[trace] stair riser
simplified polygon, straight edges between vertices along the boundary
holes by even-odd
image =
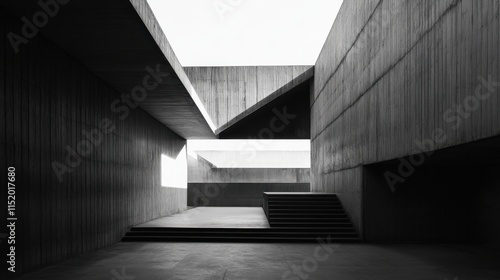
[[[281,238],[191,238],[181,237],[175,238],[171,237],[167,238],[139,237],[124,237],[121,241],[128,242],[222,242],[241,243],[245,242],[258,243],[317,243],[319,238],[287,238],[289,239]],[[358,238],[329,238],[330,243],[359,243],[361,240]],[[323,239],[327,238],[327,236],[323,237],[318,237]]]
[[[165,233],[149,233],[145,232],[140,234],[130,232],[125,235],[128,237],[177,237],[181,236],[186,237],[200,237],[202,238],[207,237],[230,238],[260,238],[264,237],[273,238],[306,238],[304,237],[311,238],[330,236],[335,238],[340,237],[357,237],[357,234],[354,232],[345,232],[323,233],[288,233],[266,234],[265,233],[259,234],[237,234],[225,233],[227,234],[219,233],[191,233],[187,234]]]
[[[278,198],[271,198],[266,201],[273,202],[301,202],[299,201],[311,203],[315,202],[326,203],[340,203],[340,201],[335,199],[296,199]]]
[[[316,203],[292,202],[268,202],[267,205],[270,206],[294,206],[307,207],[322,206],[326,206],[343,208],[342,204],[340,203],[335,202],[321,203]]]
[[[303,207],[305,206],[297,207],[283,205],[279,205],[281,206],[272,206],[270,209],[268,206],[268,210],[298,210],[307,212],[308,211],[342,211],[345,210],[341,207],[331,207],[327,208],[307,207]]]
[[[286,214],[279,213],[277,214],[275,213],[271,214],[272,218],[294,218],[303,219],[308,218],[312,219],[321,218],[333,218],[341,216],[345,216],[347,215],[343,212],[338,212],[340,213],[328,214],[303,214],[299,213],[291,214]]]
[[[337,226],[342,227],[348,227],[353,225],[351,224],[336,224],[338,225],[330,224],[323,224],[325,225],[317,224],[313,224],[315,225],[309,224],[299,225],[292,223],[289,224],[285,223],[271,223],[271,226],[281,227],[283,228],[290,227],[295,228],[299,227],[303,227],[305,228],[313,226],[317,228],[322,228],[320,227],[329,228]]]
[[[267,195],[268,198],[284,198],[282,197],[289,198],[331,198],[338,198],[338,196],[334,194],[322,194],[318,195],[304,194],[295,194],[291,195],[285,194],[275,194],[271,195]]]
[[[135,227],[131,228],[129,232],[137,233],[146,232],[173,232],[185,234],[186,233],[188,234],[193,232],[195,233],[202,232],[215,233],[213,232],[224,233],[232,233],[236,234],[243,233],[263,233],[302,232],[334,232],[337,230],[350,230],[354,229],[350,223],[349,226],[344,227],[320,228],[310,227],[302,228],[304,227],[293,228],[287,227],[283,229],[279,227],[269,228],[176,228],[154,227],[153,228],[147,227]]]
[[[269,220],[270,224],[279,223],[292,223],[311,224],[319,224],[317,223],[326,224],[334,224],[339,222],[346,223],[350,221],[347,219],[341,219],[331,220],[333,219],[328,220],[328,219],[323,220],[319,220],[299,219],[284,219],[274,218]]]
[[[323,199],[332,200],[338,200],[338,197],[334,196],[312,196],[308,195],[294,196],[281,196],[273,195],[271,196],[267,196],[267,199],[287,199],[294,200],[298,199],[313,200],[319,200]]]
[[[283,205],[273,204],[269,204],[268,207],[268,209],[314,209],[343,209],[343,207],[334,205]]]
[[[278,211],[282,211],[285,213],[293,213],[294,215],[309,214],[325,214],[332,215],[345,214],[345,211],[337,209],[287,209],[280,208],[276,209],[270,209],[269,208],[268,213],[277,214],[281,213]]]

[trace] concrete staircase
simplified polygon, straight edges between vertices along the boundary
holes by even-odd
[[[132,227],[122,239],[122,241],[157,242],[271,242],[275,243],[282,242],[316,242],[320,239],[335,243],[344,242],[361,242],[353,225],[349,219],[336,195],[330,194],[296,193],[264,193],[264,203],[263,207],[270,224],[271,228],[206,228],[184,227]]]
[[[318,233],[327,231],[334,235],[340,232],[345,233],[344,237],[353,238],[358,238],[357,232],[342,206],[341,202],[335,194],[305,193],[273,193],[269,192],[264,194],[264,203],[263,207],[271,227],[274,228],[291,228],[304,227],[312,230],[316,229]]]

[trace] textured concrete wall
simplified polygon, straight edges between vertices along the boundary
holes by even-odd
[[[5,34],[13,30],[20,30],[20,21],[0,11],[0,169],[7,180],[7,167],[14,166],[16,177],[16,270],[18,274],[44,266],[118,242],[129,227],[156,218],[186,209],[187,189],[161,188],[161,154],[176,158],[187,142],[139,108],[130,111],[130,115],[123,120],[109,108],[112,102],[120,98],[120,94],[39,34],[15,54]],[[113,130],[105,134],[99,125],[106,118]],[[2,206],[6,206],[7,185],[0,195]],[[60,180],[52,167],[55,161],[59,162]],[[0,218],[6,222],[6,207],[1,213]],[[2,239],[2,252],[6,252],[5,243]],[[5,253],[1,260],[5,264]]]
[[[310,187],[309,183],[188,183],[188,206],[222,206],[261,207],[263,204],[263,192],[310,192]]]
[[[188,173],[188,183],[226,183],[224,182],[240,183],[310,183],[310,170],[305,168],[244,168],[246,169],[238,168],[225,168],[221,169],[217,168],[207,170],[199,168],[191,168],[190,165]]]
[[[349,213],[361,230],[361,220],[356,217],[362,217],[361,182],[363,165],[460,144],[497,135],[500,131],[498,84],[488,83],[484,81],[500,81],[499,56],[499,1],[447,0],[436,1],[430,0],[411,1],[391,0],[345,0],[315,66],[314,86],[311,93],[311,129],[312,151],[311,186],[314,191],[338,192]]]
[[[310,85],[313,79],[309,79],[282,95],[273,100],[226,129],[219,134],[219,139],[246,139],[250,138],[265,139],[310,139],[310,116],[309,99]]]
[[[195,158],[191,156],[188,156],[188,183],[309,183],[310,179],[310,168],[215,168],[208,162],[202,158]]]
[[[203,103],[216,127],[221,127],[229,121],[257,103],[311,68],[310,66],[234,66],[232,67],[185,67],[184,69],[192,84]]]
[[[209,163],[202,159],[198,159],[188,156],[188,206],[251,206],[258,207],[262,205],[263,192],[279,192],[310,191],[310,168],[213,168]]]

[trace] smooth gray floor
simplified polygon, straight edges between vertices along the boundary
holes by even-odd
[[[266,228],[270,227],[262,207],[198,207],[180,213],[157,219],[138,225],[138,227],[188,227],[211,228]]]
[[[244,279],[354,279],[359,280],[374,279],[435,280],[500,279],[500,251],[468,246],[406,245],[329,244],[327,250],[331,249],[330,254],[319,244],[253,244],[217,243],[119,243],[104,249],[72,259],[25,276],[21,279],[73,280],[88,279],[104,280],[143,279],[151,280],[164,279],[184,279],[188,280],[207,279],[239,280]],[[294,278],[293,274],[285,275],[295,266],[300,268],[301,277]]]

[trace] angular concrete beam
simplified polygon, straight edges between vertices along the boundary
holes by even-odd
[[[192,83],[209,113],[217,128],[218,133],[224,130],[264,105],[285,93],[302,82],[312,77],[314,73],[313,66],[221,66],[217,67],[185,67],[185,71]]]
[[[105,104],[111,113],[126,114],[118,109],[125,105],[134,110],[121,99],[134,93],[140,98],[135,98],[140,107],[180,136],[187,139],[214,138],[215,127],[174,53],[146,1],[140,0],[123,1],[119,0],[72,0],[65,4],[59,4],[58,11],[49,16],[46,24],[38,27],[39,35],[44,36],[81,64],[114,88],[122,95],[114,106]],[[12,13],[20,18],[25,17],[32,22],[34,13],[46,13],[37,1],[21,0],[7,0],[0,3]],[[18,30],[18,34],[22,34],[22,30]]]
[[[310,67],[310,68],[275,91],[268,95],[264,98],[255,104],[233,118],[223,125],[216,129],[215,133],[218,135],[222,132],[234,125],[240,121],[246,118],[267,104],[291,90],[306,81],[310,79],[314,76],[314,67]]]

